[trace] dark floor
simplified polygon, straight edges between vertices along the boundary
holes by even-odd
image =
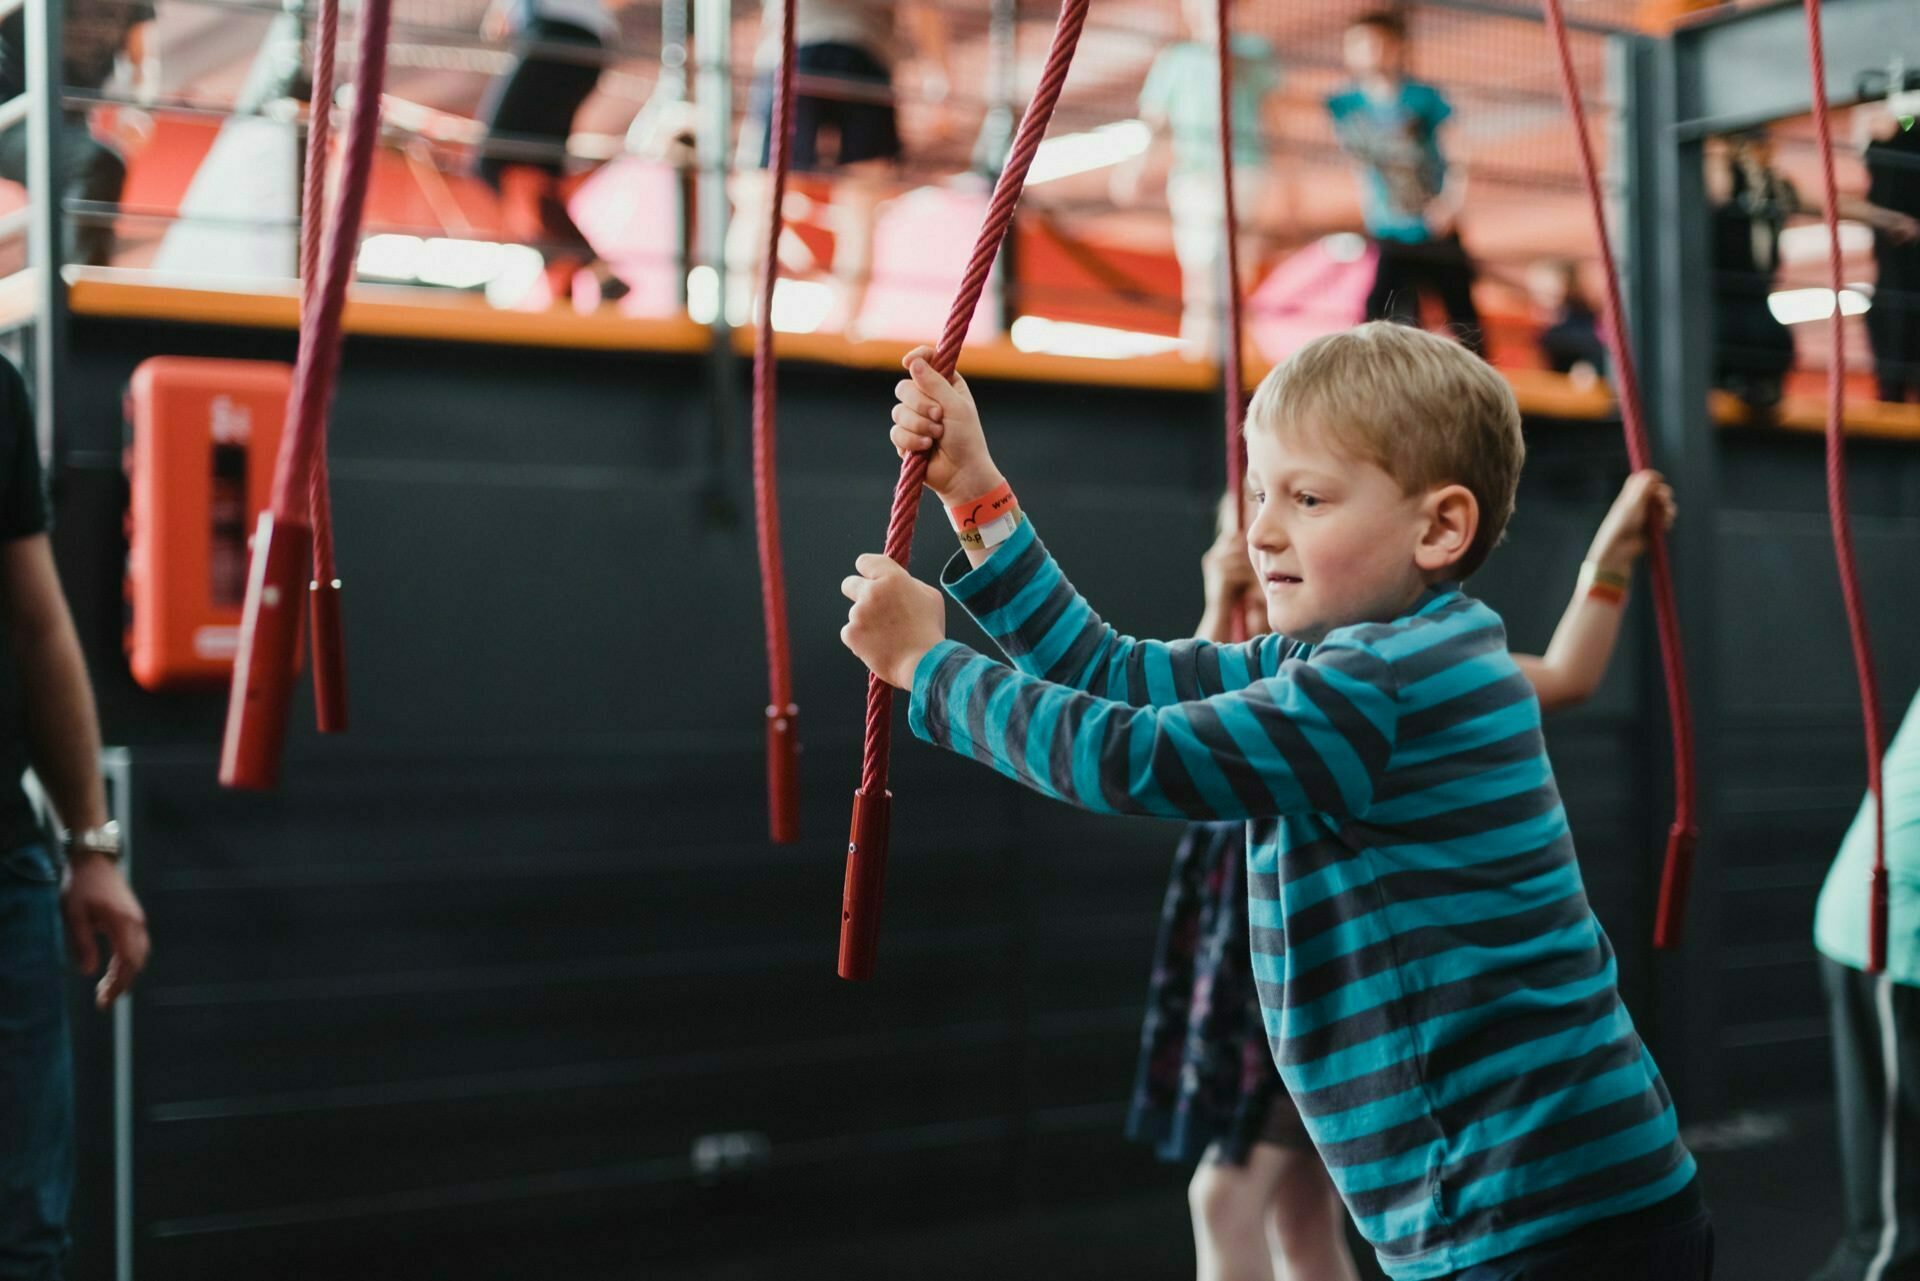
[[[762,1281],[766,1278],[895,1281],[978,1281],[985,1278],[1101,1278],[1105,1281],[1162,1281],[1192,1274],[1192,1256],[1181,1173],[1170,1168],[1165,1190],[1034,1213],[984,1218],[929,1229],[869,1235],[856,1240],[803,1242],[783,1251],[648,1271],[658,1281]],[[1824,1260],[1837,1228],[1840,1204],[1837,1163],[1825,1106],[1815,1104],[1789,1112],[1747,1116],[1689,1132],[1716,1221],[1718,1249],[1717,1281],[1803,1281]]]

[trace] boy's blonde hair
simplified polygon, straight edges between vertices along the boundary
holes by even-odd
[[[1501,538],[1511,515],[1525,451],[1517,403],[1504,377],[1456,342],[1403,324],[1376,321],[1314,340],[1269,373],[1254,393],[1245,430],[1272,432],[1284,437],[1310,432],[1342,452],[1380,466],[1410,494],[1449,484],[1464,485],[1478,501],[1479,525],[1472,543],[1449,575],[1464,579],[1477,570]]]

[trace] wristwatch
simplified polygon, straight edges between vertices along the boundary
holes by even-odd
[[[75,854],[88,854],[97,855],[117,865],[122,857],[122,840],[120,827],[117,821],[111,820],[101,825],[79,831],[71,831],[66,835],[65,848],[70,862]]]

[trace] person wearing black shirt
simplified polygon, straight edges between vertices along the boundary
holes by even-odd
[[[1865,317],[1874,353],[1879,399],[1897,403],[1920,398],[1920,124],[1910,118],[1895,121],[1891,136],[1870,141],[1863,156],[1870,179],[1865,208],[1857,212],[1874,227],[1874,253],[1877,271],[1873,304]]]
[[[118,865],[119,831],[109,818],[98,766],[99,734],[87,671],[52,558],[34,423],[23,380],[13,364],[0,357],[0,1277],[10,1281],[59,1281],[67,1246],[66,1217],[72,1182],[74,1110],[64,969],[67,958],[85,972],[97,971],[103,935],[111,957],[94,997],[103,1010],[128,989],[147,959],[149,944],[144,915]],[[46,839],[20,781],[30,764],[68,835],[60,848]]]

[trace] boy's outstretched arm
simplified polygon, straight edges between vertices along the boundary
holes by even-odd
[[[1098,616],[1064,576],[1014,499],[1004,499],[1009,505],[994,508],[996,518],[1016,521],[1011,536],[984,548],[962,539],[967,562],[954,558],[942,581],[1020,670],[1046,680],[1133,705],[1173,703],[1238,689],[1274,673],[1288,644],[1270,635],[1247,645],[1217,646],[1202,641],[1156,642],[1125,637]],[[988,451],[977,408],[963,378],[946,381],[928,363],[932,348],[920,347],[904,358],[909,377],[898,384],[890,439],[897,453],[930,452],[926,483],[949,510],[971,511],[981,500],[1011,492]]]
[[[881,679],[911,692],[910,724],[919,737],[981,761],[1046,795],[1095,811],[1194,819],[1240,819],[1306,812],[1354,814],[1368,806],[1391,754],[1396,722],[1393,674],[1385,660],[1364,645],[1336,640],[1320,646],[1309,661],[1289,660],[1273,676],[1233,693],[1163,706],[1131,706],[1017,672],[944,637],[944,604],[937,593],[882,555],[867,555],[842,590],[854,602],[841,638]]]
[[[1515,661],[1532,684],[1544,711],[1575,706],[1592,696],[1603,679],[1617,641],[1632,569],[1647,546],[1650,528],[1670,529],[1677,513],[1671,489],[1658,471],[1644,470],[1629,477],[1595,535],[1572,596],[1544,656],[1514,655]]]

